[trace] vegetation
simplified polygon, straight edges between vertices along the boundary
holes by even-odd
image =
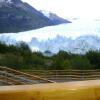
[[[91,69],[100,69],[100,52],[98,51],[90,51],[85,54],[86,55],[78,54],[74,54],[63,51],[61,51],[57,54],[56,54],[53,56],[49,57],[43,56],[44,55],[40,52],[31,52],[31,51],[27,44],[26,44],[22,42],[18,44],[14,45],[6,45],[6,44],[1,42],[0,45],[0,66],[6,66],[12,68],[21,70],[22,69],[36,69],[38,70],[43,69],[48,70],[46,69],[53,70],[59,70],[76,69],[86,70]]]

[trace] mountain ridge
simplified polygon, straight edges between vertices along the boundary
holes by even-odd
[[[45,16],[49,18],[51,20],[57,24],[59,24],[70,23],[72,22],[68,20],[60,17],[56,14],[49,11],[41,10],[39,11],[42,12],[44,15]]]
[[[0,33],[14,33],[26,31],[36,29],[47,26],[56,25],[59,23],[56,23],[45,16],[40,12],[31,6],[27,3],[23,2],[20,0],[1,0],[0,3]]]

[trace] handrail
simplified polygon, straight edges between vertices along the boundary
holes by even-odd
[[[6,86],[0,87],[0,100],[100,100],[100,80],[91,80],[89,81],[78,81],[74,82],[60,83],[55,83],[43,84],[27,85],[11,86]],[[91,84],[92,83],[94,84]]]
[[[1,67],[0,65],[0,69],[7,70],[17,74],[20,74],[25,75],[29,77],[34,80],[34,79],[38,79],[48,82],[53,83],[55,81],[48,80],[44,78],[42,78],[38,76],[32,75],[19,71],[6,67]]]
[[[8,85],[10,83],[14,85],[19,85],[32,84],[47,83],[54,83],[56,82],[45,78],[42,78],[39,76],[29,74],[19,71],[9,68],[0,66],[0,78],[2,82],[2,80],[5,81],[7,83],[8,81]]]
[[[10,84],[9,83],[9,82],[13,85],[20,85],[25,83],[23,81],[23,83],[19,81],[12,79],[8,77],[2,76],[0,76],[0,80],[1,78],[4,82],[5,79],[6,83]]]

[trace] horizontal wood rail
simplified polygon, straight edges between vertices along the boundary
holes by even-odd
[[[62,81],[60,82],[64,81],[62,82],[77,80],[75,81],[80,80],[89,80],[100,79],[100,70],[23,70],[23,72],[29,73],[35,75],[37,75],[41,77],[46,78],[50,80],[54,80],[58,82],[59,82]]]
[[[0,82],[2,85],[2,81],[9,84],[15,85],[19,85],[32,84],[47,83],[54,83],[54,81],[44,78],[41,78],[40,76],[28,74],[23,72],[19,71],[9,68],[0,66]]]

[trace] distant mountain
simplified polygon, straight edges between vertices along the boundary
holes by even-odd
[[[72,22],[67,20],[63,18],[62,18],[55,14],[48,11],[40,10],[40,13],[41,11],[44,15],[45,16],[49,18],[51,20],[56,24],[71,23]]]
[[[0,33],[10,33],[19,32],[26,31],[39,28],[46,26],[54,25],[58,24],[56,23],[52,20],[51,20],[45,16],[40,12],[38,11],[34,8],[28,4],[23,2],[20,0],[0,0]]]
[[[49,57],[53,56],[54,54],[50,51],[47,50],[43,52],[43,55]]]

